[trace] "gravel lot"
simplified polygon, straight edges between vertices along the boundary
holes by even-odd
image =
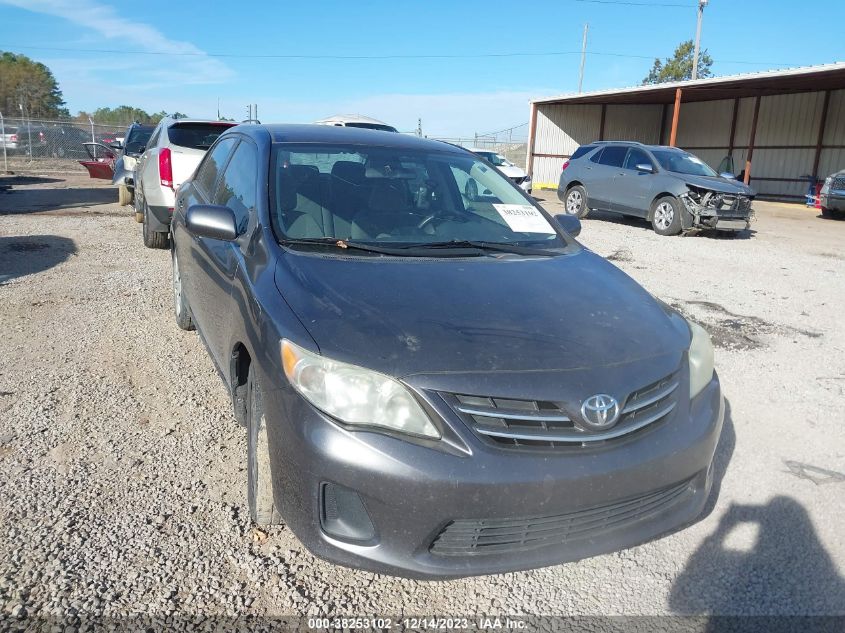
[[[614,614],[845,614],[845,328],[845,222],[824,220],[803,207],[760,203],[753,235],[735,239],[706,236],[661,239],[642,222],[605,216],[585,220],[581,241],[619,266],[657,296],[704,323],[717,343],[717,363],[730,408],[718,455],[718,497],[708,517],[683,532],[623,552],[536,571],[446,582],[415,582],[339,568],[313,558],[283,526],[262,534],[251,529],[245,504],[245,434],[233,419],[225,390],[195,334],[178,331],[171,314],[170,254],[142,248],[140,228],[116,202],[115,190],[75,175],[0,181],[0,581],[0,612],[12,617],[64,618],[76,614],[120,618],[137,614],[186,617],[311,614],[343,615]],[[561,208],[549,194],[548,210]]]

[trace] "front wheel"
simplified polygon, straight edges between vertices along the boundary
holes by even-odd
[[[653,204],[650,216],[652,225],[655,232],[660,235],[667,236],[672,236],[677,235],[682,231],[681,220],[681,203],[675,198],[671,196],[666,196],[656,200]]]
[[[564,201],[565,210],[567,214],[576,216],[580,219],[585,218],[589,211],[587,204],[587,196],[585,188],[579,184],[570,188],[566,193]]]
[[[263,392],[257,379],[255,367],[250,364],[247,380],[247,400],[248,464],[248,500],[251,519],[256,525],[263,526],[281,523],[281,516],[275,504],[269,454],[269,447],[266,424],[266,418],[263,405]]]

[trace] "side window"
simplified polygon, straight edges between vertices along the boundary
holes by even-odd
[[[626,155],[629,147],[612,145],[604,148],[604,150],[598,162],[601,164],[613,167],[622,167]]]
[[[590,161],[594,163],[598,163],[601,161],[601,157],[604,151],[604,148],[602,148],[593,155],[590,159]]]
[[[211,198],[217,178],[223,167],[236,141],[236,138],[227,138],[216,144],[206,156],[198,169],[197,175],[193,182],[203,191],[207,201]]]
[[[651,165],[652,162],[647,154],[642,150],[638,148],[631,148],[625,160],[624,168],[626,169],[635,170],[637,165],[644,164]]]
[[[587,145],[585,146],[581,146],[574,152],[570,158],[570,160],[575,160],[588,153],[596,147],[592,145]]]
[[[161,133],[161,128],[159,125],[156,129],[146,145],[146,148],[149,149],[156,147]]]
[[[257,183],[257,150],[250,142],[242,141],[237,147],[225,169],[212,202],[214,204],[227,206],[234,211],[240,234],[248,227],[250,212],[255,208]]]

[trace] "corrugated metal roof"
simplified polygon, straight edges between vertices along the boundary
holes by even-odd
[[[531,100],[535,104],[562,103],[667,103],[674,99],[675,89],[680,88],[684,90],[684,101],[717,99],[748,95],[757,92],[768,94],[788,92],[845,88],[845,62],[837,62],[829,64],[758,72],[665,83],[634,86],[620,89],[603,90],[585,93],[573,93]]]

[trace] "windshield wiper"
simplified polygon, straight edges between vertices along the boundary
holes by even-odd
[[[486,251],[502,252],[525,255],[554,256],[558,255],[558,253],[542,249],[512,244],[497,242],[491,242],[472,240],[449,240],[451,241],[429,242],[423,242],[404,245],[400,248],[407,249],[417,249],[421,250],[430,249],[476,249]]]
[[[330,237],[321,237],[319,238],[289,238],[281,239],[280,243],[285,246],[296,245],[318,245],[332,246],[341,249],[347,249],[389,255],[405,256],[409,254],[400,249],[382,248],[363,243]]]

